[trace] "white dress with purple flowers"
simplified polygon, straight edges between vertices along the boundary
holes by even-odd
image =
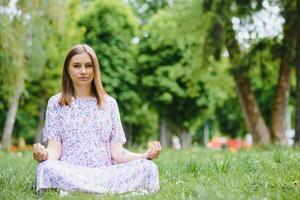
[[[96,98],[82,99],[72,99],[72,106],[60,106],[58,102],[61,94],[57,94],[49,99],[47,108],[45,125],[43,139],[43,143],[53,140],[60,142],[62,146],[62,152],[59,160],[49,160],[41,162],[38,166],[36,179],[37,183],[37,192],[41,189],[54,188],[66,191],[76,191],[96,193],[122,193],[134,191],[155,192],[159,191],[159,184],[158,171],[156,166],[153,162],[146,159],[141,159],[122,164],[115,164],[111,157],[110,145],[114,143],[120,143],[124,144],[126,141],[124,132],[121,124],[118,106],[116,100],[108,95],[105,95],[103,108],[98,107]]]

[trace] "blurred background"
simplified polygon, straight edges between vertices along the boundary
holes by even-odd
[[[126,133],[128,146],[142,145],[153,139],[160,140],[164,147],[188,147],[194,144],[213,146],[212,141],[217,138],[234,139],[241,142],[246,141],[247,145],[279,143],[290,145],[300,144],[300,4],[300,0],[106,0],[0,0],[0,135],[2,148],[17,146],[23,148],[41,140],[47,103],[49,98],[60,91],[62,68],[65,55],[70,47],[79,43],[87,43],[95,50],[100,61],[101,74],[105,90],[118,101],[123,126]]]

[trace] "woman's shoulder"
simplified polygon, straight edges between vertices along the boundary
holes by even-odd
[[[108,93],[104,94],[104,99],[105,101],[110,103],[116,101],[116,99],[108,94],[106,94]]]
[[[116,99],[108,94],[105,94],[104,96],[104,100],[107,105],[111,106],[117,103]]]
[[[48,101],[48,107],[49,105],[54,106],[58,106],[59,105],[59,101],[61,97],[61,93],[62,92],[58,93],[50,97]]]

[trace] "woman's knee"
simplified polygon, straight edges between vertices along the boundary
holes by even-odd
[[[51,171],[56,168],[57,164],[57,161],[55,160],[47,160],[42,162],[38,165],[37,170],[37,171],[41,171],[39,170],[46,171]]]
[[[156,164],[152,161],[150,160],[145,159],[141,160],[143,166],[144,166],[143,168],[148,171],[150,172],[148,173],[154,174],[158,174],[158,168]]]

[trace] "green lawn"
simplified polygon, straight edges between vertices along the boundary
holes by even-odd
[[[141,196],[129,194],[121,195],[105,195],[101,197],[104,199],[200,199],[287,199],[300,199],[300,149],[292,148],[288,149],[281,147],[273,147],[261,149],[255,149],[248,151],[241,151],[234,153],[227,151],[217,151],[195,147],[191,149],[182,151],[168,150],[163,151],[161,157],[156,162],[159,168],[161,189],[159,193]],[[33,187],[35,173],[35,169],[37,164],[31,157],[31,152],[20,152],[16,154],[0,151],[0,199],[37,199]],[[82,193],[76,193],[63,198],[66,199],[99,199],[98,195],[90,195]],[[48,192],[44,195],[44,199],[57,199],[62,198],[55,192]]]

